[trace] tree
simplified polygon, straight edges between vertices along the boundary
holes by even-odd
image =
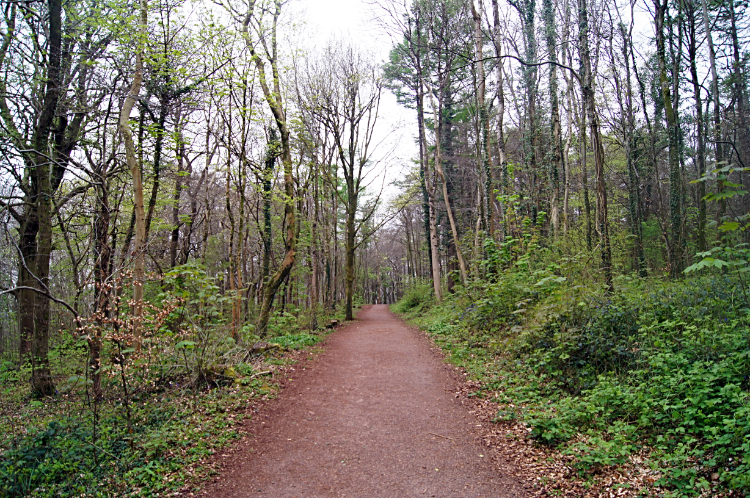
[[[636,121],[631,73],[632,45],[632,35],[634,19],[631,11],[631,24],[627,28],[620,17],[618,28],[622,44],[621,48],[622,58],[618,65],[625,65],[625,79],[622,83],[615,67],[617,65],[614,46],[614,35],[610,41],[612,62],[624,138],[623,145],[626,156],[628,181],[628,207],[632,232],[634,237],[636,267],[639,275],[644,278],[647,274],[643,243],[642,216],[640,192],[640,180],[641,174],[638,168],[638,160],[636,146]],[[618,9],[618,18],[620,13]]]
[[[709,62],[711,74],[711,95],[713,103],[714,137],[714,158],[717,169],[724,160],[722,142],[721,109],[720,103],[719,84],[715,59],[715,51],[706,0],[701,0],[702,11],[709,56]],[[723,215],[725,201],[721,200],[719,204],[720,206],[719,216]]]
[[[604,153],[598,115],[594,95],[594,81],[591,66],[589,46],[589,29],[588,6],[587,0],[579,0],[578,10],[579,18],[579,48],[582,68],[581,81],[581,88],[586,108],[587,117],[590,127],[591,139],[594,152],[594,162],[596,175],[597,223],[597,229],[599,233],[601,261],[601,267],[604,274],[605,284],[609,292],[614,291],[608,215],[607,192],[604,174]]]
[[[485,196],[486,202],[485,221],[490,239],[494,239],[494,193],[491,154],[489,139],[489,120],[485,97],[486,78],[484,66],[483,47],[484,42],[481,27],[481,14],[484,9],[480,0],[478,11],[472,0],[471,5],[472,16],[474,23],[475,58],[477,85],[476,94],[482,146],[481,151],[483,170],[485,178]]]
[[[0,66],[5,74],[0,80],[0,116],[3,126],[3,141],[13,152],[13,158],[8,170],[20,192],[10,203],[2,202],[18,224],[18,271],[16,296],[18,304],[21,361],[30,362],[32,369],[32,388],[37,395],[47,395],[55,392],[48,360],[50,321],[50,265],[52,250],[53,216],[70,199],[85,192],[89,185],[82,185],[61,197],[55,198],[85,129],[86,121],[104,96],[91,89],[95,69],[93,63],[105,50],[111,39],[107,23],[97,21],[105,18],[109,6],[49,0],[45,3],[6,3],[3,7],[5,27],[0,48]]]
[[[551,109],[551,120],[550,139],[552,150],[549,171],[550,183],[552,192],[551,197],[551,216],[554,238],[559,236],[559,209],[560,187],[560,175],[562,156],[561,130],[557,79],[557,31],[552,0],[543,0],[543,14],[545,25],[545,35],[547,46],[550,73],[549,80],[549,89]]]
[[[667,239],[670,265],[670,277],[675,278],[682,272],[684,265],[682,252],[683,236],[681,182],[681,176],[679,156],[680,142],[679,136],[681,132],[678,125],[677,110],[673,105],[669,79],[667,73],[665,18],[669,7],[668,0],[654,0],[654,16],[657,46],[657,57],[660,87],[666,116],[669,154],[669,197],[671,238]]]
[[[146,220],[144,206],[142,171],[142,165],[136,153],[136,148],[129,120],[132,109],[137,101],[143,81],[144,58],[145,48],[147,44],[148,14],[148,5],[147,0],[140,0],[139,9],[139,20],[137,34],[135,38],[136,47],[135,52],[135,69],[129,92],[124,101],[120,112],[119,127],[124,142],[127,163],[133,179],[135,230],[134,253],[133,294],[133,334],[137,352],[141,347],[141,328],[143,316],[143,287],[145,275],[146,231]]]
[[[278,24],[283,2],[279,0],[273,0],[270,6],[258,5],[256,0],[249,0],[242,12],[229,4],[224,5],[241,23],[241,33],[251,57],[251,61],[255,63],[258,74],[257,78],[280,135],[280,158],[283,166],[284,178],[284,224],[287,232],[284,237],[285,255],[277,270],[269,279],[264,289],[262,302],[256,328],[258,335],[262,337],[266,335],[271,308],[278,289],[289,275],[295,262],[297,237],[294,199],[295,195],[294,188],[295,182],[288,122],[282,94],[279,67],[278,38]],[[265,13],[271,13],[270,28],[264,17]],[[269,65],[271,79],[269,83],[266,64]]]
[[[345,269],[345,315],[347,320],[353,319],[353,305],[355,270],[355,252],[365,238],[361,232],[370,221],[375,213],[379,197],[361,213],[360,198],[366,187],[366,178],[374,166],[372,161],[374,130],[377,122],[382,88],[382,81],[377,66],[351,46],[341,48],[329,45],[323,57],[329,62],[319,64],[307,78],[311,83],[306,90],[305,105],[331,136],[344,178],[346,189],[341,199],[345,212],[346,250]],[[363,238],[357,242],[358,235]]]
[[[405,20],[398,25],[399,35],[405,39],[391,51],[389,61],[384,70],[386,80],[401,102],[408,104],[413,102],[416,108],[419,148],[420,183],[422,194],[422,205],[424,232],[430,266],[434,295],[439,302],[442,298],[441,279],[434,196],[429,177],[429,167],[425,120],[425,82],[428,77],[428,61],[429,51],[427,19],[431,4],[424,1],[416,0],[403,16]],[[405,86],[411,93],[402,92]]]

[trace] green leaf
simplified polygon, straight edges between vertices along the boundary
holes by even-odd
[[[556,276],[552,275],[554,276],[549,276],[542,279],[533,285],[537,286],[541,286],[548,283],[561,283],[567,280],[566,279],[565,277],[560,277]]]
[[[714,193],[710,193],[704,196],[703,200],[710,201],[714,201],[726,199],[731,198],[737,196],[743,196],[747,194],[747,191],[741,190],[725,190],[725,191]]]
[[[706,268],[719,268],[726,267],[730,266],[730,263],[716,258],[704,258],[703,260],[690,266],[684,270],[684,273],[688,273]]]
[[[739,229],[740,228],[740,224],[736,222],[732,221],[725,221],[725,222],[721,224],[717,229],[721,230],[725,232],[730,231],[735,231]]]
[[[179,342],[175,345],[176,350],[177,349],[181,349],[183,348],[188,349],[192,349],[195,347],[196,343],[193,341],[184,340]]]

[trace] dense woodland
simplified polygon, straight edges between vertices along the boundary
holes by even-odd
[[[658,448],[657,436],[670,442],[657,457],[686,476],[664,473],[659,485],[687,494],[717,487],[747,491],[750,448],[748,298],[750,182],[750,21],[745,0],[489,0],[378,0],[368,4],[374,24],[393,41],[388,61],[377,61],[364,40],[334,39],[321,45],[306,42],[291,4],[280,0],[227,0],[194,4],[183,0],[3,1],[0,25],[0,354],[5,424],[0,480],[7,495],[46,494],[152,492],[144,462],[167,457],[144,447],[149,424],[166,431],[147,405],[179,383],[197,392],[243,375],[254,380],[248,359],[269,343],[312,343],[331,318],[353,319],[358,303],[395,303],[417,315],[435,311],[431,330],[446,337],[446,349],[461,344],[516,366],[496,378],[547,379],[528,399],[571,400],[615,383],[604,379],[659,368],[686,373],[697,360],[714,377],[705,388],[728,398],[706,396],[735,415],[703,409],[682,439],[675,428],[648,435],[627,427],[660,425],[632,413],[599,417],[628,426],[599,440],[609,453],[581,467],[583,473],[624,462],[643,445]],[[80,438],[81,461],[111,460],[124,478],[110,480],[91,470],[78,482],[41,482],[35,470],[55,460],[54,437]],[[410,125],[397,133],[416,142],[417,155],[401,165],[382,125],[388,91],[410,112]],[[527,418],[540,442],[558,447],[572,438],[594,419],[570,416],[565,425],[547,412],[530,410]],[[54,426],[63,398],[81,409],[75,426]],[[703,443],[727,435],[727,448]],[[663,395],[697,402],[695,393]],[[57,468],[61,476],[81,471]]]

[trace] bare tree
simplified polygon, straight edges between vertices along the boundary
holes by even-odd
[[[382,91],[382,80],[379,73],[379,68],[364,55],[351,46],[338,47],[330,44],[323,55],[325,61],[317,65],[308,76],[309,84],[306,90],[305,105],[331,136],[343,174],[346,190],[340,200],[344,206],[346,231],[345,292],[346,299],[345,310],[347,321],[352,319],[355,272],[355,251],[362,242],[363,230],[371,220],[379,203],[379,193],[376,199],[363,209],[360,198],[367,186],[367,177],[375,166],[372,155],[377,144],[373,142]]]

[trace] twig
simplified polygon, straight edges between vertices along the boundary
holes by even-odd
[[[446,436],[431,432],[428,432],[428,434],[438,437],[446,439],[451,441],[454,442],[454,440],[450,437]]]
[[[272,370],[268,370],[266,371],[260,372],[252,375],[248,378],[253,379],[260,376],[272,374],[273,372]]]
[[[96,448],[115,459],[118,461],[121,461],[121,458],[104,449],[97,445],[92,442],[89,442],[90,445]]]

